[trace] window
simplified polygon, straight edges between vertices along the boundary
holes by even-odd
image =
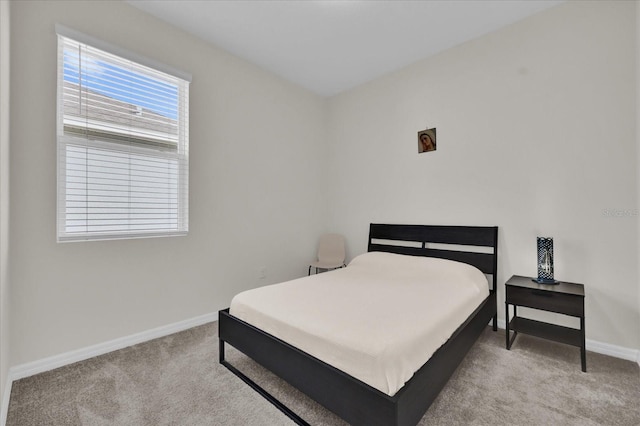
[[[104,49],[105,44],[58,26],[58,202],[57,227],[58,241],[66,241],[182,235],[188,233],[188,105],[189,77],[183,78],[140,63],[113,53],[118,48]],[[94,43],[82,42],[87,39]]]

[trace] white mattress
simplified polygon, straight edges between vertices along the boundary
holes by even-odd
[[[489,294],[487,277],[473,266],[448,260],[373,252],[357,256],[346,268],[247,291],[234,296],[230,308],[231,314],[290,344],[389,395],[393,396],[470,315]]]

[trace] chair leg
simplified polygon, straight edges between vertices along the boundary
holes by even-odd
[[[312,266],[310,265],[308,269],[308,276],[310,276],[310,274]]]

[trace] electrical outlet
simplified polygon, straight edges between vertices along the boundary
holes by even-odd
[[[267,268],[264,266],[259,269],[259,279],[265,279],[267,276]]]

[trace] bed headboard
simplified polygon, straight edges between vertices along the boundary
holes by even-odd
[[[486,274],[491,274],[495,290],[497,282],[498,227],[470,226],[413,225],[391,224],[370,224],[368,251],[379,251],[402,254],[448,259],[466,263],[476,267]],[[483,252],[474,251],[468,248],[460,247],[460,251],[452,248],[456,246],[465,246],[484,247]],[[429,247],[429,244],[445,244],[452,247],[443,248]]]

